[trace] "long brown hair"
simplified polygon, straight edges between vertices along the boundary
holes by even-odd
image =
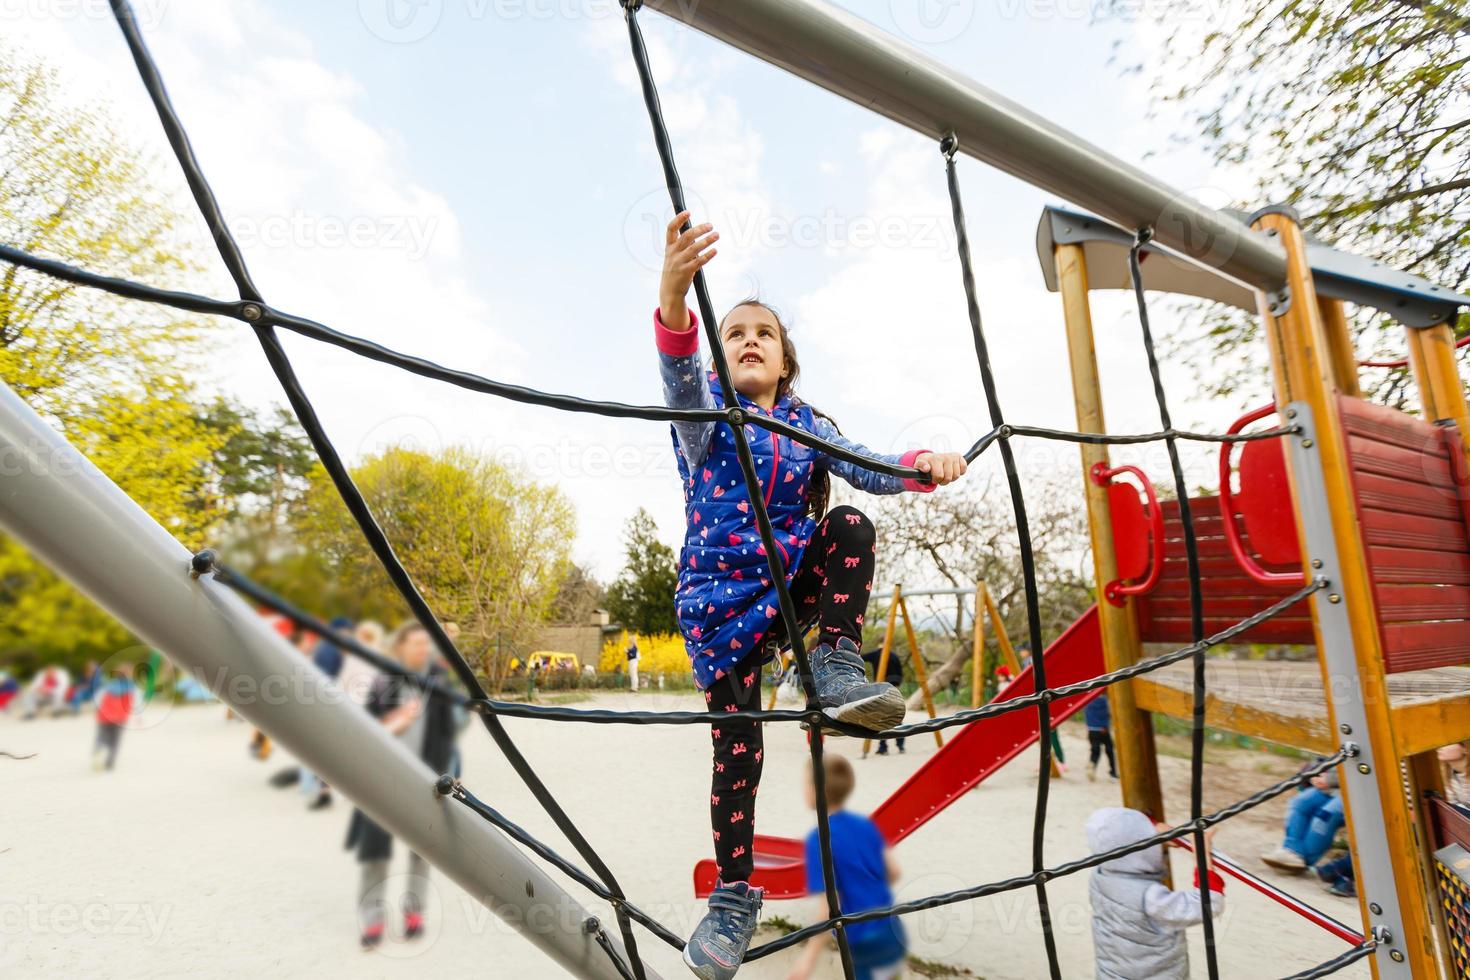
[[[754,306],[766,310],[776,320],[786,374],[778,381],[776,396],[778,402],[789,395],[795,405],[805,405],[814,415],[825,419],[837,428],[835,419],[794,395],[794,387],[800,373],[800,366],[795,346],[791,338],[790,330],[779,311],[755,293],[731,307],[731,312],[743,306]],[[826,511],[830,497],[830,475],[825,467],[814,468],[808,491],[807,514],[819,520]]]

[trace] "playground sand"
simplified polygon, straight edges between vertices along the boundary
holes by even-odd
[[[280,750],[265,764],[246,755],[248,728],[214,706],[175,707],[124,737],[117,771],[98,774],[87,768],[93,727],[90,719],[0,720],[0,750],[35,758],[0,761],[0,976],[383,978],[461,975],[538,978],[564,975],[529,944],[440,875],[433,880],[427,937],[411,944],[392,939],[373,954],[358,951],[353,908],[357,866],[341,847],[350,806],[341,798],[330,811],[308,812],[298,791],[269,788],[267,777],[293,761]],[[702,910],[691,893],[691,866],[707,853],[708,742],[703,729],[622,726],[591,728],[510,719],[506,726],[636,901],[682,935]],[[1015,761],[898,846],[902,900],[1029,871],[1036,763],[1029,755]],[[905,918],[916,956],[956,971],[929,975],[996,979],[1044,977],[1046,962],[1032,888]],[[1224,977],[1280,977],[1327,959],[1345,945],[1231,880],[1227,915],[1215,927]],[[1069,723],[1062,738],[1072,770],[1052,787],[1046,840],[1048,864],[1085,854],[1082,826],[1092,808],[1117,803],[1116,783],[1084,779],[1085,732]],[[798,791],[806,749],[794,726],[769,726],[759,825],[763,832],[799,836],[812,826]],[[463,739],[467,786],[564,853],[572,854],[484,734],[470,729]],[[1357,923],[1357,903],[1328,896],[1312,880],[1283,878],[1261,867],[1254,856],[1278,842],[1284,799],[1225,824],[1216,846],[1350,925]],[[1056,940],[1067,977],[1093,975],[1086,873],[1049,885]],[[1291,772],[1295,763],[1258,754],[1213,749],[1205,786],[1207,809],[1233,801]],[[861,760],[853,808],[866,811],[882,800],[936,749],[932,736],[910,738],[907,754]],[[1160,767],[1176,817],[1187,804],[1188,765],[1165,740]],[[701,707],[693,696],[606,695],[581,706],[664,709]],[[666,980],[687,976],[676,952],[639,933],[647,956]],[[748,966],[741,978],[784,978],[795,954],[791,950]],[[808,901],[767,903],[763,917],[803,924],[815,913]],[[1202,937],[1191,933],[1194,971],[1203,976]],[[1189,881],[1189,855],[1175,854],[1176,880]],[[833,746],[856,760],[862,744],[841,738]],[[819,977],[840,976],[832,956]],[[1359,964],[1339,976],[1368,977]]]

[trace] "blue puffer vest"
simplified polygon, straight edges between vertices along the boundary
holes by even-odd
[[[728,424],[716,424],[706,460],[692,473],[675,438],[679,469],[684,479],[687,532],[681,555],[676,605],[680,627],[692,660],[697,685],[704,690],[760,648],[760,640],[780,619],[779,605],[756,522],[753,503],[745,486],[733,435]],[[815,467],[826,462],[815,450],[758,426],[744,425],[789,586],[816,524],[806,513],[808,489]],[[790,397],[778,401],[770,414],[806,431],[813,431],[813,414],[809,407]],[[738,400],[746,411],[760,415],[764,410],[742,395]],[[718,381],[711,373],[710,387],[717,404],[723,399]]]

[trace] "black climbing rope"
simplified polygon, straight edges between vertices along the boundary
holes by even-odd
[[[1015,521],[1022,569],[1035,692],[1043,694],[1037,702],[1040,765],[1032,832],[1032,860],[1039,914],[1051,976],[1060,980],[1061,974],[1044,875],[1044,838],[1052,761],[1050,702],[1054,693],[1047,690],[1039,600],[1034,556],[1024,495],[1010,440],[1004,439],[1000,449]],[[956,164],[959,147],[957,137],[952,134],[942,139],[940,147],[943,156],[969,321],[991,424],[1004,433],[1005,423],[998,397],[980,312]]]
[[[1196,532],[1193,525],[1191,501],[1178,450],[1177,437],[1171,434],[1164,439],[1170,463],[1183,533],[1189,588],[1191,637],[1197,644],[1204,635],[1203,597]],[[1166,431],[1172,432],[1173,427],[1150,324],[1149,313],[1141,271],[1141,251],[1152,237],[1152,229],[1138,230],[1129,253],[1129,265],[1143,343],[1161,423]],[[1203,773],[1206,708],[1206,650],[1199,648],[1192,659],[1192,687],[1190,813],[1192,821],[1200,821],[1203,805]],[[1213,908],[1209,883],[1208,849],[1202,826],[1195,830],[1194,846],[1207,968],[1210,980],[1218,980],[1219,972],[1215,941]]]

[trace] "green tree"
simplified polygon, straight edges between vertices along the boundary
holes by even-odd
[[[624,536],[626,563],[621,573],[607,590],[607,608],[612,620],[631,630],[646,633],[676,632],[678,628],[675,615],[674,598],[677,585],[677,563],[674,551],[660,540],[655,522],[645,509],[641,508],[626,522]]]
[[[204,544],[221,515],[221,501],[209,490],[208,467],[224,436],[200,420],[192,378],[203,354],[204,326],[168,309],[128,302],[8,265],[0,270],[0,377],[174,535],[191,547]],[[69,103],[54,72],[26,62],[0,43],[0,241],[97,271],[174,287],[191,267],[179,243],[180,215],[155,189],[147,160],[110,127],[105,112]],[[23,671],[45,659],[75,665],[88,656],[104,656],[133,642],[124,629],[9,539],[0,540],[0,650]]]
[[[460,649],[495,688],[504,681],[512,657],[525,654],[549,611],[569,565],[575,530],[574,508],[558,489],[539,485],[497,462],[457,447],[430,453],[395,447],[363,461],[351,472],[402,562],[438,616],[461,625]],[[301,600],[322,613],[376,618],[391,626],[408,613],[323,469],[314,468],[295,530],[303,550],[329,572],[320,594]]]
[[[1428,0],[1245,0],[1225,7],[1233,22],[1200,28],[1197,3],[1160,6],[1171,31],[1152,86],[1159,105],[1184,109],[1186,123],[1176,140],[1207,150],[1219,164],[1257,175],[1254,201],[1240,202],[1252,210],[1264,202],[1288,202],[1297,208],[1309,233],[1463,293],[1470,284],[1470,99],[1470,14],[1463,3]],[[1256,316],[1213,309],[1191,319],[1177,336],[1214,395],[1245,387],[1262,391],[1264,356]],[[1361,356],[1375,351],[1403,353],[1402,328],[1384,315],[1362,312],[1354,320]],[[1363,379],[1381,400],[1399,402],[1407,377],[1403,370]],[[1456,333],[1470,331],[1470,316],[1461,310]]]
[[[295,417],[279,406],[264,414],[222,398],[206,409],[202,421],[223,440],[214,454],[214,492],[229,506],[220,542],[230,563],[252,575],[269,574],[270,567],[289,558],[292,550],[292,517],[310,486],[310,476],[318,462],[315,452]]]

